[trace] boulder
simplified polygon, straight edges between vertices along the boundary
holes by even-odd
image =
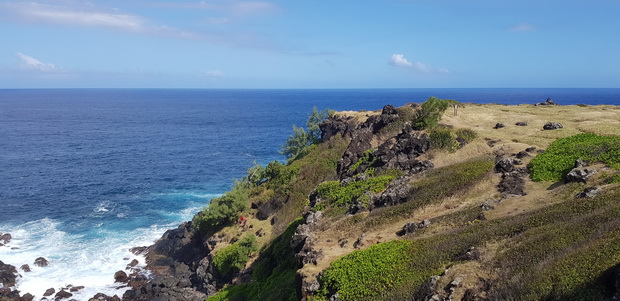
[[[32,301],[34,299],[34,295],[30,294],[31,293],[27,293],[23,295],[22,294],[20,301]]]
[[[47,296],[45,297],[53,295],[55,293],[55,289],[54,288],[50,288],[48,289],[44,292],[43,296]]]
[[[596,170],[588,168],[582,168],[575,168],[570,171],[565,177],[564,182],[566,183],[575,182],[582,183],[586,183],[589,178],[596,173]]]
[[[498,174],[499,173],[511,172],[515,170],[515,165],[521,165],[522,161],[518,159],[510,158],[502,158],[497,161],[495,165],[495,170]]]
[[[55,294],[55,300],[59,300],[69,298],[73,296],[74,295],[64,290],[62,290]]]
[[[42,257],[39,257],[35,259],[34,264],[35,266],[44,267],[48,266],[49,264],[48,260]]]
[[[139,263],[137,259],[133,259],[128,265],[130,267],[134,267],[138,265]]]
[[[498,129],[503,128],[506,126],[502,123],[496,123],[496,125],[492,128],[494,129]]]
[[[419,229],[425,228],[429,226],[430,226],[431,222],[428,218],[418,223],[413,222],[409,222],[404,225],[401,230],[400,230],[396,233],[398,236],[402,236],[407,234],[416,232]]]
[[[525,183],[524,176],[528,173],[524,173],[517,171],[511,172],[506,172],[502,174],[501,180],[498,186],[498,190],[505,196],[521,196],[526,195],[525,191]]]
[[[525,151],[522,151],[515,154],[516,158],[521,159],[528,157],[530,157],[529,153]]]
[[[76,292],[85,288],[84,286],[74,286],[70,288],[70,292]]]
[[[20,268],[25,272],[30,272],[31,270],[28,264],[23,264]]]
[[[516,122],[515,125],[518,126],[528,126],[528,123],[526,122]]]
[[[589,188],[585,188],[584,191],[581,192],[576,195],[577,198],[591,198],[596,196],[603,191],[602,190],[602,189],[598,187],[587,187]]]
[[[546,98],[548,99],[544,102],[536,103],[535,106],[543,106],[552,105],[556,105],[554,101],[550,98]]]
[[[149,247],[144,246],[140,246],[138,247],[134,247],[129,249],[129,251],[135,255],[139,255],[144,253],[148,248]]]
[[[0,233],[0,242],[3,242],[1,243],[6,244],[10,242],[12,238],[12,235],[9,233]]]
[[[537,148],[535,147],[528,147],[530,148],[526,148],[525,151],[529,153],[536,151]]]
[[[563,128],[563,125],[561,123],[553,122],[547,122],[543,127],[544,130],[552,130],[559,129]]]
[[[0,262],[0,283],[2,283],[4,287],[9,287],[14,286],[16,281],[17,275],[17,271],[15,267],[11,265],[7,264],[4,264],[1,260]]]
[[[355,130],[355,125],[352,117],[347,118],[338,116],[333,116],[323,121],[319,126],[321,133],[321,138],[323,142],[327,142],[334,136],[340,134],[344,137],[351,137],[354,130]]]
[[[114,275],[115,282],[121,282],[125,283],[129,280],[127,275],[124,271],[118,270]]]

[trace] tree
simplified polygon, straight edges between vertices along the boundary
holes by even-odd
[[[320,126],[321,122],[330,116],[333,111],[326,109],[319,112],[317,108],[314,106],[312,113],[308,116],[307,123],[308,132],[302,127],[293,126],[293,133],[282,147],[280,153],[284,155],[289,159],[295,160],[304,156],[308,146],[321,142],[321,133]]]
[[[446,109],[450,106],[459,103],[453,100],[443,99],[439,99],[435,97],[430,97],[428,100],[421,104],[421,108],[417,110],[415,115],[413,119],[412,125],[413,129],[417,130],[421,130],[433,127],[437,125],[442,116]]]

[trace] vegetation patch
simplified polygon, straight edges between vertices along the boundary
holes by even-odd
[[[321,183],[316,189],[317,194],[326,202],[321,202],[314,206],[313,210],[322,210],[326,208],[326,206],[345,207],[353,204],[359,202],[367,206],[369,197],[368,193],[377,193],[383,191],[391,181],[403,173],[392,172],[381,175],[364,179],[359,179],[356,181],[342,184],[338,181],[329,181]]]
[[[251,186],[249,182],[245,181],[236,181],[232,189],[220,197],[212,199],[206,208],[194,216],[192,223],[202,232],[207,234],[216,232],[229,224],[236,222],[237,220],[246,209],[248,206],[248,199]]]
[[[562,179],[574,166],[576,160],[580,158],[587,162],[602,162],[613,168],[620,168],[620,137],[616,136],[603,136],[592,134],[580,134],[569,137],[558,139],[551,144],[544,153],[538,155],[531,161],[530,166],[531,176],[534,181],[557,181]]]
[[[213,263],[220,275],[226,278],[231,278],[231,276],[235,274],[243,268],[249,259],[249,255],[253,252],[257,251],[255,235],[251,234],[244,237],[240,240],[229,246],[217,252],[213,259]]]
[[[419,108],[414,115],[412,122],[412,128],[416,130],[421,130],[431,128],[436,126],[447,108],[458,103],[457,101],[445,99],[439,99],[435,97],[430,97],[427,101],[423,102]]]
[[[295,288],[295,277],[297,269],[300,267],[290,246],[291,237],[298,226],[303,223],[303,219],[299,218],[289,225],[285,231],[259,252],[258,258],[254,263],[252,267],[253,271],[252,282],[233,286],[226,287],[215,295],[207,298],[207,301],[236,300],[259,301],[299,300],[300,299]]]
[[[420,262],[420,258],[427,255],[422,245],[415,242],[399,240],[376,244],[363,250],[353,252],[332,262],[329,268],[325,270],[320,278],[321,288],[314,300],[325,300],[330,296],[337,293],[340,300],[391,300],[395,297],[405,297],[411,294],[408,287],[415,284],[420,285],[430,276],[439,272],[440,261]]]

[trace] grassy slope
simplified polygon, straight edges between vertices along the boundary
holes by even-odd
[[[454,292],[456,297],[463,296],[466,289],[479,286],[480,279],[493,283],[490,292],[497,299],[538,299],[545,296],[555,299],[578,299],[606,292],[601,281],[606,270],[619,262],[620,234],[617,230],[620,192],[617,184],[606,185],[606,194],[592,200],[574,200],[574,194],[585,187],[581,184],[559,185],[554,183],[526,181],[526,196],[505,199],[493,210],[485,212],[486,221],[477,220],[482,202],[499,198],[496,188],[500,176],[489,172],[488,158],[498,155],[509,155],[533,146],[544,149],[555,139],[585,132],[620,135],[620,108],[612,106],[563,106],[545,107],[466,104],[455,117],[450,110],[443,116],[442,123],[458,128],[469,128],[477,132],[479,138],[454,153],[432,152],[424,156],[433,160],[438,170],[414,180],[414,187],[437,188],[435,192],[415,196],[418,201],[399,206],[351,216],[329,215],[320,231],[315,232],[318,247],[326,254],[316,265],[307,265],[298,272],[307,277],[315,277],[332,264],[346,266],[346,260],[338,259],[348,254],[358,259],[366,256],[351,245],[364,232],[365,234],[362,250],[377,243],[401,239],[394,234],[404,223],[429,218],[434,222],[431,227],[405,238],[411,251],[406,273],[402,274],[402,263],[391,271],[389,261],[386,269],[369,279],[354,279],[353,283],[364,286],[381,280],[381,275],[398,276],[399,281],[384,286],[373,286],[374,291],[360,296],[351,295],[350,300],[365,299],[399,299],[411,295],[411,289],[420,286],[431,276],[448,267],[450,271],[438,281],[445,286],[456,276],[468,276]],[[279,241],[287,238],[277,237],[300,213],[312,184],[332,179],[333,157],[325,165],[320,158],[325,154],[311,154],[308,160],[296,163],[304,172],[289,185],[296,193],[277,215],[281,221],[274,229],[271,241]],[[243,286],[225,291],[218,300],[227,300],[226,294],[235,295],[278,282],[291,286],[293,279],[273,279],[266,283],[255,279],[256,287]],[[337,277],[324,277],[323,293],[339,289],[338,281],[347,282],[341,274]],[[469,170],[480,168],[480,174],[462,182],[454,181],[459,175],[447,171]],[[479,260],[463,261],[459,257],[474,245],[482,253]],[[548,121],[561,122],[565,129],[543,132],[542,125]],[[279,271],[291,277],[295,268],[290,266]],[[223,232],[232,237],[238,229],[228,227]],[[519,121],[529,122],[528,127],[518,127],[513,124]],[[484,138],[500,141],[491,148]],[[332,147],[334,153],[343,152],[342,144]],[[492,129],[498,121],[507,125],[502,129]],[[348,240],[350,244],[340,247],[339,241]],[[270,226],[261,221],[261,227],[271,230]],[[351,294],[350,290],[342,290],[343,295]],[[256,293],[246,295],[252,301]],[[436,185],[443,183],[457,183],[454,185]],[[262,252],[270,250],[267,243]],[[598,176],[594,181],[605,180]]]

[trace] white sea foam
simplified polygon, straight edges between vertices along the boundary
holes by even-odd
[[[96,234],[91,237],[85,237],[81,235],[70,235],[58,229],[58,223],[50,219],[44,219],[24,224],[13,228],[2,230],[12,234],[13,238],[9,246],[0,247],[0,256],[3,262],[16,266],[21,276],[17,283],[17,288],[23,294],[28,292],[36,296],[35,300],[40,300],[46,289],[53,288],[57,291],[61,288],[69,285],[86,287],[73,295],[74,300],[87,300],[99,292],[109,295],[116,295],[121,296],[127,288],[116,288],[120,285],[114,282],[113,276],[116,271],[125,269],[128,263],[133,259],[138,259],[140,267],[145,265],[144,258],[133,254],[128,250],[132,247],[150,245],[169,228],[176,226],[175,224],[153,226],[124,232],[115,232],[101,228],[96,228]],[[51,263],[46,267],[38,267],[33,264],[37,257],[45,257]],[[28,264],[32,271],[25,273],[18,268],[24,264]],[[187,216],[184,212],[180,216]]]

